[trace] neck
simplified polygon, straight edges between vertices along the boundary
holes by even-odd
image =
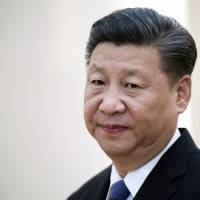
[[[153,154],[146,156],[145,156],[141,154],[142,159],[133,156],[121,157],[117,157],[112,158],[113,163],[115,166],[120,176],[123,178],[131,171],[135,170],[143,166],[155,157],[158,154]]]

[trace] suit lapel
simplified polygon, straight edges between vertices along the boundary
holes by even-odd
[[[107,169],[102,172],[98,175],[97,174],[96,179],[95,181],[87,191],[86,190],[81,200],[90,200],[88,199],[97,200],[105,200],[106,198],[110,183],[110,181],[111,167],[108,167]]]
[[[136,195],[134,199],[135,200],[167,200],[171,198],[176,192],[176,188],[169,182],[164,174],[156,169],[157,170],[152,171],[152,172],[145,181],[144,183]]]
[[[177,190],[175,186],[174,182],[187,173],[187,166],[188,160],[193,150],[197,148],[194,143],[187,130],[185,129],[179,129],[181,133],[181,136],[170,149],[166,152],[152,171],[149,175],[136,195],[134,199],[135,200],[168,200],[173,199],[172,197],[176,195]]]
[[[108,191],[110,183],[110,176],[106,177],[104,177],[101,182],[99,182],[98,188],[94,193],[94,198],[91,199],[98,200],[101,200],[106,199],[106,198]],[[88,197],[88,200],[92,198],[91,197],[91,195],[89,199]]]

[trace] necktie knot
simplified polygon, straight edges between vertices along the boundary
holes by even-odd
[[[110,200],[126,200],[130,193],[130,192],[126,186],[123,180],[119,180],[121,181],[118,181],[111,186],[110,196]]]

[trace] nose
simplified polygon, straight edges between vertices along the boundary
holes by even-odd
[[[105,114],[110,115],[118,113],[124,113],[126,108],[124,102],[121,100],[119,92],[115,91],[110,91],[110,90],[108,91],[104,94],[101,102],[99,106],[99,110]]]

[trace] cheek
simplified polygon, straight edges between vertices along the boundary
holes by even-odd
[[[85,99],[84,104],[84,117],[87,128],[91,130],[95,126],[95,122],[94,119],[96,114],[98,110],[99,105],[99,101],[98,98],[92,97],[94,98],[91,98]]]
[[[133,119],[135,119],[136,123],[141,123],[143,124],[142,127],[146,127],[147,123],[148,125],[152,123],[152,122],[156,123],[154,122],[161,116],[163,109],[163,103],[160,99],[153,96],[144,96],[144,98],[140,98],[129,101],[129,106],[128,106],[131,113]]]
[[[146,98],[146,100],[140,101],[136,104],[133,110],[133,118],[134,116],[134,112],[135,114],[136,123],[140,124],[138,128],[147,129],[148,129],[150,133],[152,129],[154,129],[158,128],[158,130],[160,126],[165,126],[165,125],[170,119],[174,117],[174,110],[173,103],[170,98],[162,96],[157,96],[149,98]]]
[[[152,112],[155,108],[156,110],[156,105],[152,99],[153,98],[149,98],[145,96],[142,98],[143,97],[138,98],[130,99],[127,101],[126,102],[127,105],[129,109],[132,112],[133,118],[135,114],[135,118],[136,117],[138,116],[150,114],[149,112],[151,111]]]

